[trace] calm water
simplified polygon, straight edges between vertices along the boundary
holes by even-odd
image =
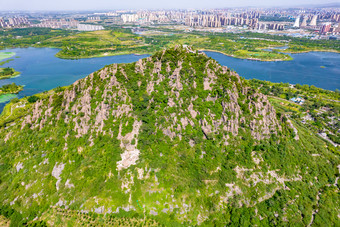
[[[21,76],[15,78],[0,80],[0,87],[5,84],[13,83],[13,82],[19,85],[25,85],[24,90],[18,94],[19,98],[32,95],[44,91],[52,89],[56,87],[69,85],[79,79],[84,77],[93,72],[107,65],[115,63],[123,63],[134,62],[140,59],[149,56],[147,55],[138,56],[134,55],[125,55],[96,58],[87,59],[71,60],[60,59],[54,56],[59,50],[50,48],[20,48],[18,49],[1,50],[0,52],[15,52],[16,55],[9,59],[15,59],[7,63],[0,67],[11,67],[20,72],[21,72]],[[1,112],[6,102],[0,103],[0,112]]]
[[[264,62],[240,59],[227,56],[220,53],[206,51],[206,54],[216,60],[222,65],[224,65],[236,71],[240,75],[248,79],[256,78],[257,79],[275,82],[281,82],[295,84],[306,84],[330,90],[340,89],[340,54],[328,52],[313,52],[297,54],[292,54],[293,59],[292,61],[270,62]],[[322,65],[325,68],[321,68]]]

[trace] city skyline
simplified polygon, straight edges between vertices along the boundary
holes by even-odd
[[[321,1],[319,0],[288,0],[284,1],[278,0],[252,0],[228,1],[219,0],[203,1],[188,0],[184,1],[178,0],[174,0],[166,3],[153,0],[146,0],[142,1],[132,0],[127,0],[123,2],[103,0],[91,1],[72,0],[74,1],[61,0],[57,2],[53,1],[33,0],[29,1],[21,0],[5,1],[7,0],[0,0],[0,5],[2,5],[1,11],[22,10],[36,10],[57,11],[66,10],[64,11],[73,10],[106,10],[129,9],[135,10],[138,9],[208,9],[218,8],[237,7],[287,7],[308,6],[334,4],[340,4],[340,1],[328,0]]]

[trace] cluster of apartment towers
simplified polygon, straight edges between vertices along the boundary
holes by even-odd
[[[246,25],[250,27],[255,28],[258,23],[260,15],[259,13],[253,13],[250,15],[244,13],[239,15],[232,16],[226,15],[228,16],[222,15],[191,15],[187,16],[185,20],[185,24],[192,27],[200,27],[198,26],[207,27],[219,27],[227,25],[237,25],[239,26]]]
[[[309,26],[316,26],[317,24],[318,15],[313,15],[312,19],[311,16],[303,16],[303,19],[301,23],[300,22],[302,16],[300,14],[296,19],[294,25],[292,26],[297,28],[301,27],[305,27],[307,26],[307,22],[310,18],[310,21]]]

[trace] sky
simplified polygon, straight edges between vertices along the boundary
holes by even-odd
[[[192,9],[236,7],[242,7],[253,6],[257,7],[288,6],[335,3],[340,3],[340,0],[164,0],[91,0],[0,0],[0,11],[7,10],[51,10],[55,11],[60,10],[103,10],[126,9],[169,9],[173,8],[178,9]]]

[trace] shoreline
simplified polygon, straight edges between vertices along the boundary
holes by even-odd
[[[297,54],[302,53],[317,52],[325,52],[336,53],[340,54],[340,51],[334,50],[307,50],[303,51],[296,51],[282,52],[284,53]]]
[[[55,57],[62,59],[70,60],[85,59],[97,58],[108,57],[116,56],[127,55],[143,56],[144,55],[152,55],[148,53],[132,53],[134,52],[128,53],[121,52],[117,53],[104,55],[104,54],[89,56],[77,57],[73,57],[61,55],[62,56],[58,55],[59,51],[56,55],[55,53]]]
[[[265,59],[252,58],[248,58],[238,57],[233,55],[227,54],[221,51],[214,50],[208,49],[200,49],[198,50],[203,52],[206,51],[220,53],[227,56],[239,59],[248,60],[256,61],[267,62],[278,62],[289,61],[293,60],[293,58],[283,59],[271,59],[273,60],[267,59],[269,60]]]

